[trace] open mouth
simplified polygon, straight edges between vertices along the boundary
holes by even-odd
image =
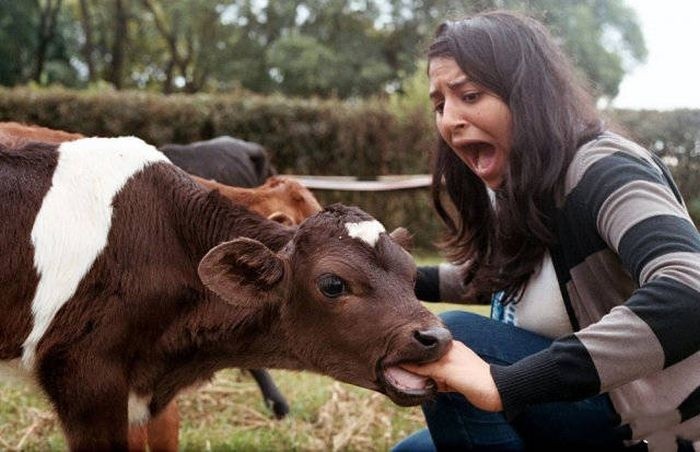
[[[396,365],[391,365],[386,367],[381,366],[378,372],[380,383],[386,394],[396,403],[401,406],[412,406],[417,405],[434,396],[437,390],[435,382],[429,378],[412,373]]]
[[[478,175],[486,174],[494,164],[496,159],[496,149],[494,145],[486,142],[473,142],[459,147],[463,159],[467,160],[467,161],[473,170]]]

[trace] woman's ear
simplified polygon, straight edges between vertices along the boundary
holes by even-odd
[[[231,305],[250,306],[254,303],[268,302],[275,297],[276,289],[284,278],[285,269],[284,260],[260,242],[249,238],[238,238],[231,241],[222,243],[211,249],[202,259],[198,267],[199,277],[206,287]]]

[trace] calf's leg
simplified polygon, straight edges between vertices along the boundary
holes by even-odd
[[[139,452],[147,450],[148,433],[147,432],[147,424],[142,424],[138,425],[129,425],[128,432],[128,448],[129,452]]]
[[[54,406],[64,431],[69,448],[73,451],[126,451],[128,446],[127,441],[128,412],[128,389],[121,368],[115,365],[108,365],[93,357],[82,356],[78,357],[59,353],[44,358],[38,367],[39,382]]]
[[[138,452],[148,450],[151,452],[175,452],[178,450],[180,417],[176,401],[174,399],[160,412],[146,423],[139,425],[130,425],[128,432],[128,443],[130,452]]]
[[[147,423],[147,442],[151,452],[176,452],[178,449],[180,417],[176,400],[172,400],[161,412]]]
[[[277,387],[268,371],[264,369],[249,369],[260,389],[265,403],[274,412],[276,419],[283,419],[289,412],[289,406],[286,400]]]

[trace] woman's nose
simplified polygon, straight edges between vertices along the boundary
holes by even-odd
[[[457,128],[462,128],[467,126],[468,122],[465,116],[461,110],[452,102],[445,102],[443,109],[443,116],[442,120],[445,127],[452,129]]]

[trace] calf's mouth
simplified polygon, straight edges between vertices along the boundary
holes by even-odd
[[[408,337],[409,341],[388,355],[379,360],[375,370],[380,391],[384,393],[396,404],[402,406],[414,406],[434,398],[437,394],[437,384],[429,378],[411,372],[400,366],[404,364],[421,364],[436,361],[448,351],[452,344],[452,335],[443,325],[434,323],[412,331]]]
[[[380,390],[390,398],[397,405],[406,407],[418,405],[430,399],[434,398],[437,393],[437,386],[433,380],[427,377],[421,376],[408,371],[399,366],[399,363],[386,365],[388,364],[379,363],[377,367],[378,383]]]

